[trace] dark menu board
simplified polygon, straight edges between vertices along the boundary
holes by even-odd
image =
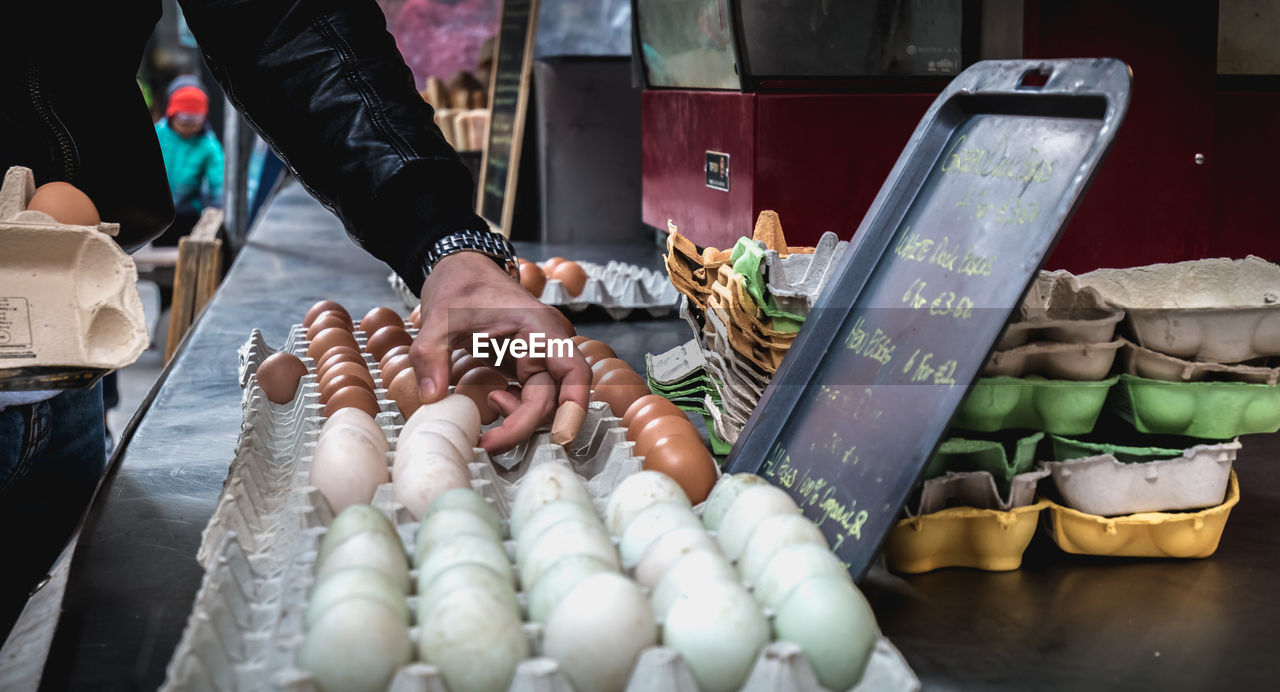
[[[490,93],[491,115],[489,133],[482,164],[477,212],[491,223],[500,227],[505,235],[509,235],[528,99],[528,85],[536,33],[538,0],[503,0]]]
[[[755,471],[789,492],[821,529],[856,579],[864,574],[1006,322],[1074,208],[1110,144],[1128,103],[1129,75],[1122,62],[1074,61],[979,63],[956,78],[927,113],[859,229],[844,262],[826,289],[739,439],[728,463],[731,472]],[[1043,88],[1021,88],[1024,73],[1042,64],[1051,74]]]

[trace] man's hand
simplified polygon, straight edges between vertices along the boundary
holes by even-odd
[[[471,348],[473,333],[487,333],[491,339],[514,338],[529,339],[532,333],[544,334],[547,340],[568,338],[573,335],[560,313],[537,300],[485,255],[467,251],[446,256],[437,263],[425,281],[421,295],[422,327],[410,350],[410,359],[416,374],[423,403],[435,402],[447,394],[453,348]],[[503,452],[531,436],[540,423],[549,419],[559,404],[570,400],[585,408],[588,403],[591,372],[583,356],[574,349],[569,357],[516,359],[515,374],[523,388],[520,399],[501,389],[490,395],[490,403],[506,416],[503,425],[482,435],[481,446],[491,453]]]

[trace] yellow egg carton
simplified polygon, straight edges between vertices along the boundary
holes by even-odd
[[[1062,550],[1069,553],[1104,556],[1178,558],[1201,558],[1210,556],[1216,551],[1231,509],[1240,501],[1237,474],[1232,470],[1225,500],[1221,505],[1194,512],[1148,512],[1116,517],[1106,517],[1088,514],[1049,502],[1053,539]]]
[[[945,567],[967,567],[990,571],[1010,571],[1020,568],[1023,554],[1035,534],[1040,512],[1052,504],[1046,500],[1005,511],[967,507],[955,507],[898,521],[885,542],[883,550],[889,569],[910,574],[922,573]]]

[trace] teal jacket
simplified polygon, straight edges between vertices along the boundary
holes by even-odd
[[[206,206],[222,206],[224,163],[222,147],[213,133],[207,129],[191,139],[185,139],[170,127],[167,118],[159,121],[155,126],[175,207],[180,211],[187,209],[199,211]]]

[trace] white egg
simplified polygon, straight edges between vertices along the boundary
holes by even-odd
[[[618,555],[607,533],[598,525],[571,520],[567,520],[548,527],[528,551],[526,560],[519,565],[522,583],[528,586],[535,584],[543,572],[563,556],[577,554],[591,555],[609,564],[616,570],[620,570]]]
[[[713,488],[703,507],[702,519],[707,529],[713,531],[717,530],[725,513],[736,498],[743,490],[756,485],[768,485],[767,481],[761,477],[751,473],[741,473],[722,476]]]
[[[709,551],[722,556],[722,551],[712,536],[700,527],[694,528],[676,528],[663,534],[656,539],[643,554],[634,571],[634,578],[640,584],[650,589],[654,588],[670,566],[686,554],[701,550]]]
[[[608,501],[605,514],[605,525],[613,536],[621,536],[632,519],[650,505],[660,502],[672,502],[691,507],[691,503],[679,485],[667,475],[654,471],[641,471],[627,477],[615,488]]]
[[[824,687],[835,690],[846,690],[858,683],[876,642],[878,630],[872,609],[860,591],[847,580],[836,577],[813,577],[796,586],[781,603],[774,618],[774,625],[778,640],[793,642],[802,648],[819,681]]]
[[[332,434],[338,429],[345,429],[355,431],[366,437],[385,454],[389,451],[389,445],[384,431],[374,423],[372,418],[363,410],[353,407],[348,407],[339,410],[327,419],[322,429],[320,439]],[[337,414],[349,411],[353,412],[359,416],[363,416],[363,419],[354,419],[350,416],[339,418]],[[371,427],[367,427],[356,422],[355,420],[369,421]],[[347,421],[335,424],[334,420]]]
[[[319,689],[358,692],[382,692],[388,688],[396,671],[412,659],[412,646],[404,616],[376,600],[356,596],[336,604],[330,608],[316,621],[308,632],[298,652],[297,665],[309,672]]]
[[[733,568],[718,552],[704,551],[695,551],[685,555],[672,564],[653,590],[651,598],[654,613],[659,620],[664,620],[669,609],[681,595],[693,586],[702,583],[716,581],[726,581],[737,583],[737,575]]]
[[[532,468],[517,484],[510,519],[511,535],[520,536],[523,524],[542,506],[558,500],[572,501],[594,509],[589,495],[581,479],[565,464],[558,462],[546,462]]]
[[[401,435],[397,442],[397,457],[404,450],[410,450],[407,455],[412,458],[413,453],[423,451],[435,451],[443,453],[438,441],[430,438],[424,441],[415,439],[428,434],[443,438],[448,441],[452,451],[452,456],[460,461],[464,467],[475,459],[473,442],[458,426],[448,421],[423,421],[408,435]]]
[[[512,612],[519,612],[519,606],[516,593],[508,578],[479,563],[457,563],[439,573],[417,596],[418,623],[426,622],[432,609],[440,600],[454,592],[466,589],[480,589],[485,590],[501,598],[508,606]]]
[[[461,535],[437,547],[429,553],[418,567],[417,584],[419,593],[425,592],[435,578],[451,567],[458,564],[474,563],[488,568],[504,578],[514,587],[515,581],[508,556],[505,550],[491,539],[479,536]]]
[[[657,627],[649,604],[638,586],[621,575],[600,572],[583,578],[553,610],[547,621],[543,643],[543,655],[557,660],[574,689],[595,692],[623,692],[641,651],[657,643]]]
[[[852,579],[845,567],[836,556],[825,547],[809,543],[803,543],[780,548],[769,560],[752,588],[753,595],[761,605],[775,611],[793,588],[811,577],[827,576],[842,578],[852,583]]]
[[[409,463],[395,475],[392,481],[392,495],[394,500],[406,507],[415,519],[420,518],[436,498],[451,489],[470,487],[470,474],[450,459],[439,455],[433,455],[418,463]]]
[[[677,528],[694,528],[702,530],[702,524],[690,508],[681,504],[669,502],[659,502],[648,507],[636,515],[628,525],[622,536],[620,547],[622,566],[627,569],[635,567],[649,546],[658,538],[667,532]]]
[[[378,531],[369,531],[352,536],[333,549],[323,564],[317,566],[316,578],[318,587],[329,576],[350,567],[365,567],[380,572],[401,590],[407,592],[410,584],[408,571],[409,567],[403,545],[398,538],[394,538]]]
[[[517,564],[522,564],[526,561],[528,552],[546,529],[562,521],[572,520],[604,527],[594,510],[579,502],[563,500],[546,504],[537,509],[524,523],[517,539],[516,558]]]
[[[451,422],[464,432],[473,445],[478,441],[481,428],[480,413],[474,402],[464,395],[450,394],[436,402],[422,406],[413,413],[400,431],[401,436],[406,436],[423,423],[432,420],[441,420]]]
[[[333,606],[345,600],[357,597],[375,599],[402,616],[405,624],[409,624],[410,614],[405,593],[380,572],[368,568],[351,567],[332,574],[314,589],[308,599],[304,620],[304,625],[308,630]]]
[[[338,427],[318,442],[313,454],[308,482],[320,491],[334,512],[339,513],[353,504],[366,504],[371,501],[378,486],[390,480],[385,454],[366,436],[350,428]]]
[[[593,574],[604,572],[615,572],[613,566],[591,555],[577,554],[564,556],[545,569],[538,580],[531,588],[527,588],[529,617],[531,621],[544,623],[559,602],[583,579]]]
[[[512,683],[517,665],[531,654],[518,615],[503,598],[483,589],[476,588],[456,591],[438,601],[420,627],[418,646],[420,658],[438,668],[450,692],[505,692]]]
[[[398,533],[389,518],[379,510],[367,504],[350,505],[335,517],[321,539],[316,560],[316,568],[322,565],[330,552],[344,541],[354,535],[368,531],[376,531],[398,540]]]
[[[786,546],[805,543],[814,544],[826,549],[828,544],[823,534],[812,521],[800,514],[792,514],[788,513],[769,516],[760,521],[745,545],[737,566],[744,583],[750,586],[756,583],[768,562],[777,551]]]
[[[443,457],[447,458],[465,469],[467,464],[453,445],[443,436],[430,430],[420,430],[407,438],[403,438],[398,442],[397,449],[393,457],[392,473],[393,477],[406,465],[410,463],[419,462],[432,457]]]
[[[500,545],[502,541],[501,536],[492,526],[481,517],[463,510],[448,510],[434,513],[422,521],[416,537],[414,559],[415,564],[420,564],[425,556],[433,547],[446,542],[460,535],[476,535],[489,538]]]
[[[457,509],[468,511],[479,516],[492,526],[500,537],[503,531],[501,519],[495,509],[481,494],[470,488],[458,488],[447,491],[436,499],[423,516],[423,521],[436,512]]]
[[[672,604],[662,625],[663,645],[680,653],[702,692],[729,692],[740,689],[754,667],[760,651],[769,641],[771,634],[769,623],[752,597],[741,585],[728,581],[710,581],[693,585]]]
[[[738,560],[749,538],[761,520],[769,516],[786,513],[799,513],[799,508],[787,493],[773,485],[749,487],[739,494],[723,517],[718,529],[717,538],[727,558],[733,561]]]

